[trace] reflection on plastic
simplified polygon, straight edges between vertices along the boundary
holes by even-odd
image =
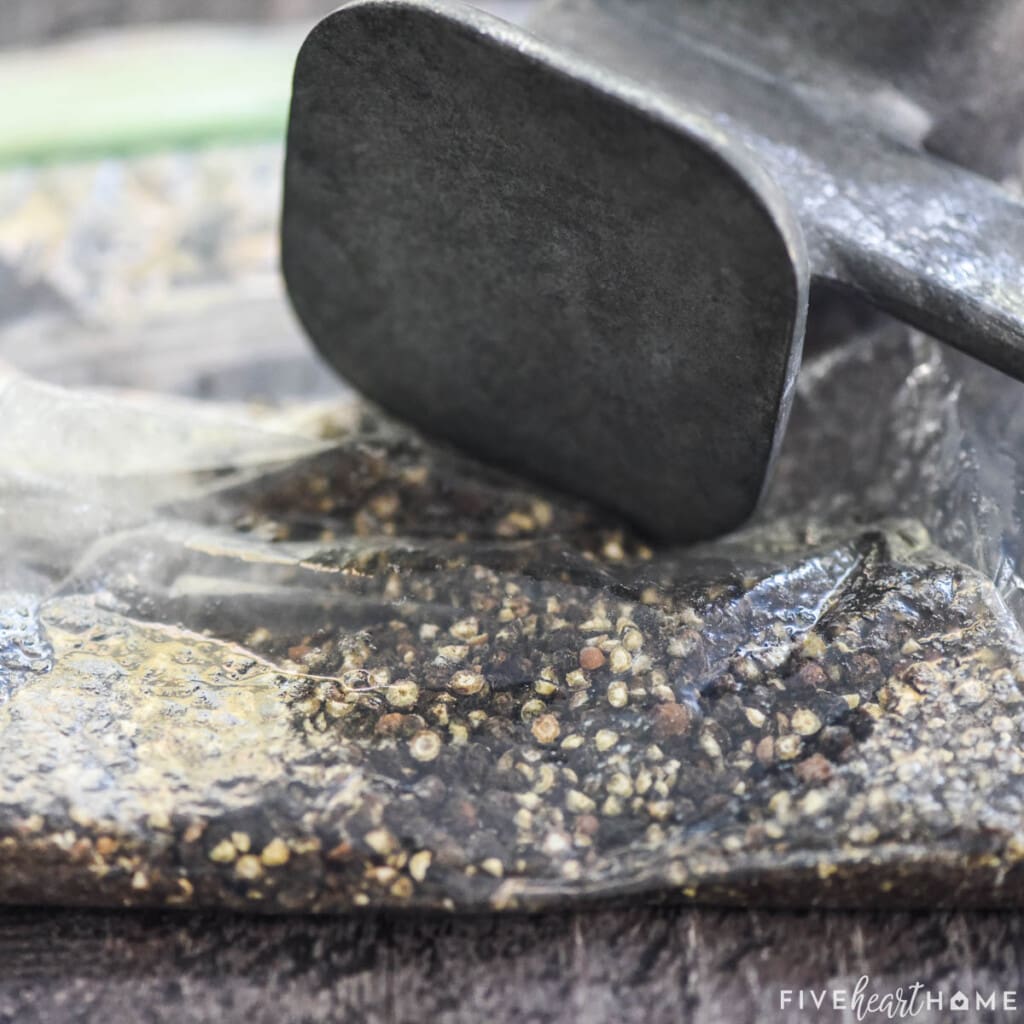
[[[369,905],[504,908],[627,894],[740,902],[930,903],[956,892],[958,903],[1020,899],[1015,823],[1020,815],[1021,652],[1013,555],[1018,515],[1010,438],[1021,436],[1014,387],[981,367],[957,366],[925,340],[883,334],[819,357],[805,375],[789,447],[761,520],[739,535],[689,551],[654,550],[600,514],[433,447],[351,403],[293,417],[170,400],[75,392],[8,377],[0,394],[6,422],[0,485],[4,521],[0,733],[5,784],[0,809],[7,861],[0,896],[17,900],[339,909]]]
[[[1024,904],[1020,823],[1024,816],[1021,530],[1024,415],[1020,386],[896,326],[836,327],[834,348],[807,359],[778,473],[758,520],[739,534],[692,550],[656,550],[599,513],[433,447],[339,395],[288,319],[273,264],[280,151],[265,146],[0,175],[0,356],[51,382],[5,373],[0,382],[0,900],[330,910],[379,905],[477,910],[635,897],[785,904]],[[73,390],[56,384],[117,384],[145,391]],[[236,402],[257,394],[270,408]]]

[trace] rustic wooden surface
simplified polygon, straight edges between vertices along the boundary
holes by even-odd
[[[1015,988],[1021,981],[1024,923],[1018,914],[797,914],[673,909],[569,913],[532,918],[257,918],[232,915],[60,912],[23,909],[0,914],[0,1020],[23,1023],[56,1021],[153,1022],[430,1022],[592,1022],[596,1024],[850,1020],[841,1013],[779,1012],[780,988],[851,986],[865,973],[879,989],[921,981],[952,994],[956,987]],[[957,1021],[1013,1020],[1017,1015],[971,1011],[951,1015]],[[918,1021],[949,1020],[950,1014],[918,1014]]]

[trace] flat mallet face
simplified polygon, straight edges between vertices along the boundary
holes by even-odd
[[[886,123],[894,83],[846,49],[844,34],[814,21],[807,67],[792,81],[785,72],[799,57],[805,17],[772,0],[561,0],[546,7],[541,28],[557,47],[469,8],[419,0],[356,0],[316,26],[299,55],[289,133],[283,226],[283,265],[293,305],[320,351],[346,378],[391,412],[475,454],[613,508],[659,539],[687,542],[727,532],[749,516],[763,490],[786,420],[798,365],[810,276],[845,287],[1018,377],[1024,378],[1024,209],[993,183],[929,155]],[[961,15],[998,27],[1024,10],[1019,0],[956,1]],[[941,112],[944,100],[925,76],[911,78],[923,122]],[[900,39],[899,11],[859,0],[883,38]],[[809,16],[823,17],[816,0],[788,0]],[[859,100],[860,89],[876,97],[880,120]],[[787,25],[782,51],[770,33]]]
[[[493,19],[466,9],[446,11],[424,3],[362,2],[343,8],[316,27],[298,58],[289,136],[283,228],[283,264],[293,305],[319,350],[342,375],[390,412],[465,450],[615,509],[658,538],[689,540],[719,534],[743,522],[758,501],[788,410],[806,309],[808,275],[800,230],[772,183],[708,121],[635,94]]]

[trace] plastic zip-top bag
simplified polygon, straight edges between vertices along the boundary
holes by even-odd
[[[87,43],[71,45],[31,87],[7,59],[0,193],[0,900],[31,902],[335,911],[366,906],[512,909],[619,897],[784,905],[1004,905],[1024,902],[1021,520],[1024,417],[1018,384],[882,317],[818,319],[775,477],[757,518],[731,537],[687,549],[656,547],[608,515],[442,448],[361,403],[313,354],[288,310],[277,266],[282,150],[278,141],[145,155],[152,145],[281,135],[297,33],[188,33],[187,90],[156,88],[146,69],[168,68],[164,33],[120,47],[124,103],[79,103],[119,120],[68,119],[59,76],[96,56]],[[176,103],[160,116],[162,139],[151,136],[155,101]]]
[[[1024,423],[1018,384],[885,319],[818,326],[825,342],[808,354],[778,471],[757,519],[735,535],[690,549],[656,548],[605,514],[434,445],[362,404],[317,362],[288,314],[275,265],[281,148],[272,144],[9,169],[0,174],[0,360],[0,778],[0,900],[328,911],[367,906],[511,909],[626,896],[774,905],[1020,904],[1022,839],[1021,457]]]

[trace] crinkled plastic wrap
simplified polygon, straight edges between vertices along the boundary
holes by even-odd
[[[1024,419],[1021,386],[886,320],[818,325],[826,342],[808,357],[779,470],[758,520],[733,536],[689,550],[656,550],[604,514],[440,449],[362,405],[314,361],[287,315],[273,263],[279,151],[271,147],[12,173],[0,180],[0,285],[6,296],[0,356],[14,367],[0,379],[0,898],[8,901],[332,911],[379,906],[463,910],[531,908],[587,899],[651,898],[782,905],[1024,904],[1024,783],[1020,561]]]

